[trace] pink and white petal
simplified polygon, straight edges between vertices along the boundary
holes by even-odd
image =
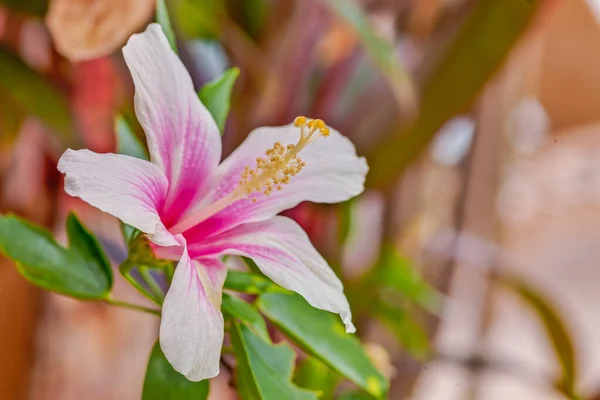
[[[224,323],[222,314],[220,310],[223,284],[226,276],[226,268],[218,259],[191,260],[185,248],[182,257],[176,268],[172,283],[163,303],[159,339],[161,348],[167,359],[175,369],[192,381],[198,381],[215,377],[219,374],[220,355],[224,337]]]
[[[216,170],[221,154],[221,139],[218,128],[211,114],[200,101],[194,89],[191,78],[180,59],[171,49],[166,38],[158,24],[150,24],[144,33],[132,35],[127,44],[123,49],[125,60],[131,72],[135,86],[135,104],[136,114],[145,131],[152,162],[162,168],[169,180],[170,186],[166,202],[166,220],[175,220],[207,187]]]
[[[159,211],[162,207],[168,188],[168,182],[162,171],[155,165],[147,161],[123,155],[109,153],[105,154],[100,154],[87,150],[75,150],[67,149],[58,162],[58,170],[65,175],[65,190],[69,195],[80,198],[95,207],[114,216],[145,233],[157,244],[165,246],[170,246],[178,244],[174,237],[169,233],[161,221]]]
[[[214,257],[224,254],[245,256],[253,259],[263,273],[281,286],[300,294],[314,307],[339,314],[348,332],[355,332],[348,302],[343,292],[343,284],[311,243],[307,235],[297,223],[289,218],[281,216],[277,216],[269,220],[245,224],[217,236],[211,241],[190,243],[189,252],[192,257]]]
[[[302,150],[299,155],[307,165],[280,191],[273,191],[269,197],[260,194],[256,202],[246,199],[239,200],[201,223],[185,236],[197,236],[202,237],[221,232],[243,223],[260,221],[273,217],[282,211],[293,207],[304,201],[319,203],[335,203],[347,200],[361,193],[364,189],[364,183],[368,168],[365,159],[357,156],[355,148],[351,141],[332,128],[330,136],[317,138]],[[237,187],[242,172],[246,166],[255,167],[257,157],[264,156],[265,151],[273,146],[276,141],[285,145],[298,143],[301,131],[292,125],[278,127],[265,127],[254,130],[248,137],[219,167],[216,180],[217,185],[203,201],[213,202],[229,193]],[[194,213],[192,208],[187,215]]]

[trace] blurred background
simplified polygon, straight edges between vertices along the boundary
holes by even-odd
[[[382,372],[392,379],[391,399],[440,400],[600,399],[600,94],[600,0],[174,0],[166,2],[183,60],[198,87],[219,76],[227,67],[236,66],[242,71],[235,87],[224,139],[225,154],[231,152],[255,126],[288,124],[298,114],[322,119],[351,138],[372,166],[364,195],[336,207],[304,204],[287,213],[305,227],[313,242],[344,281],[361,337]],[[142,30],[155,18],[155,0],[0,0],[0,211],[18,213],[55,231],[62,238],[66,213],[73,209],[98,236],[116,266],[126,255],[117,220],[65,195],[55,163],[67,147],[115,152],[115,116],[120,113],[133,122],[133,86],[119,50],[131,34]],[[0,258],[0,399],[138,399],[149,353],[157,335],[157,318],[96,303],[84,303],[41,291],[25,281],[10,262]],[[224,371],[211,387],[213,399],[237,398]],[[121,279],[115,289],[122,298],[145,301]]]

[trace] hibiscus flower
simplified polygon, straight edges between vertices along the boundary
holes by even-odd
[[[166,357],[175,369],[194,382],[218,375],[220,354],[224,335],[224,321],[220,309],[223,285],[227,271],[220,258],[226,254],[251,257],[263,273],[281,286],[300,294],[314,307],[340,314],[347,332],[354,332],[350,309],[341,282],[312,244],[300,226],[291,219],[277,214],[304,201],[331,203],[344,201],[361,193],[368,168],[364,159],[357,156],[352,142],[321,121],[299,117],[288,126],[256,128],[233,153],[220,163],[222,149],[221,138],[215,121],[196,95],[191,78],[180,60],[170,47],[159,25],[151,24],[143,33],[132,36],[122,51],[135,83],[135,111],[146,135],[151,162],[119,154],[99,154],[86,150],[67,150],[60,159],[58,169],[65,174],[65,190],[143,232],[151,242],[157,257],[178,260],[173,279],[162,306],[159,342]]]

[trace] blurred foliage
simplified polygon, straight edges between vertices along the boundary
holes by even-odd
[[[178,51],[176,41],[175,34],[172,27],[168,9],[165,0],[157,0],[156,9],[156,20],[160,25],[167,38],[172,49],[176,52]]]
[[[493,74],[499,67],[523,31],[527,27],[543,0],[507,0],[503,1],[491,0],[476,1],[467,21],[461,25],[458,33],[444,48],[432,63],[433,67],[420,86],[420,103],[418,116],[411,126],[398,132],[393,132],[372,151],[368,157],[371,170],[367,178],[370,186],[389,187],[408,165],[412,161],[426,148],[434,135],[443,124],[456,114],[467,109]]]
[[[49,0],[0,0],[0,5],[3,5],[11,9],[41,17],[45,15],[48,9]]]
[[[0,85],[1,93],[7,97],[0,104],[6,107],[0,110],[0,115],[8,115],[16,109],[20,112],[35,116],[48,125],[66,145],[72,144],[76,141],[73,135],[73,124],[70,110],[67,99],[41,75],[26,64],[15,54],[0,44]],[[9,98],[12,102],[12,106],[7,105]]]
[[[416,95],[412,80],[408,73],[399,61],[399,57],[393,45],[382,38],[375,32],[367,20],[364,13],[359,6],[352,1],[340,0],[327,0],[326,3],[329,7],[352,27],[362,42],[367,52],[375,64],[383,73],[386,77],[395,96],[403,116],[408,116],[415,112],[416,102]]]
[[[576,394],[577,372],[577,363],[573,341],[567,326],[559,312],[546,295],[542,293],[523,279],[513,276],[503,276],[501,281],[505,286],[513,291],[537,316],[545,329],[554,351],[559,364],[562,370],[562,374],[556,382],[556,387],[569,398],[573,400],[577,400],[581,398]]]

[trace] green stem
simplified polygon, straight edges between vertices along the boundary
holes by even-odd
[[[139,272],[143,280],[147,284],[150,289],[150,291],[156,298],[160,300],[164,300],[165,295],[162,289],[158,284],[150,272],[146,267],[140,267]]]
[[[119,300],[117,300],[109,296],[103,300],[109,304],[116,306],[127,308],[134,310],[148,313],[156,315],[160,315],[160,310],[152,308],[134,304]]]
[[[127,272],[122,274],[125,279],[141,293],[146,297],[157,304],[161,305],[161,302],[152,294],[147,290],[138,282],[133,278],[129,272]]]

